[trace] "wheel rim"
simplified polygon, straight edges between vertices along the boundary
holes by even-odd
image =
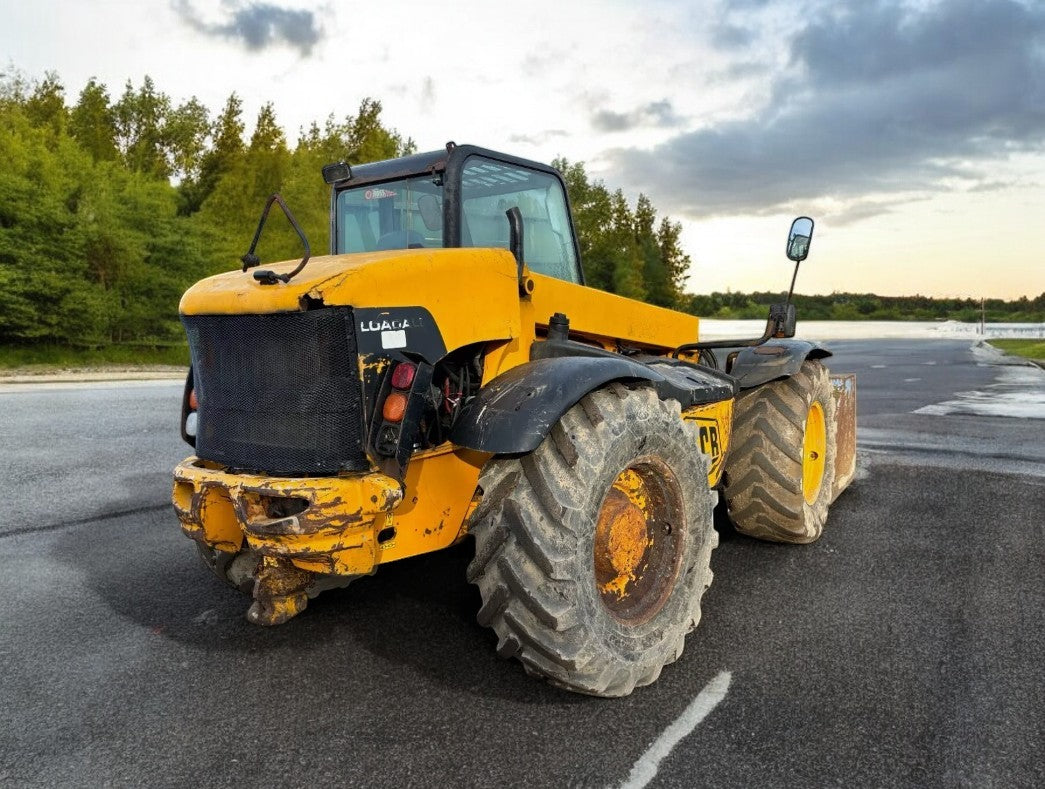
[[[595,580],[602,604],[619,621],[633,625],[647,621],[663,607],[674,587],[683,547],[685,522],[680,487],[673,473],[663,462],[650,458],[630,465],[617,476],[604,497],[596,526],[594,545]]]
[[[811,505],[816,501],[819,495],[824,476],[826,457],[826,423],[823,408],[819,402],[814,401],[809,408],[803,442],[803,493],[805,501]]]

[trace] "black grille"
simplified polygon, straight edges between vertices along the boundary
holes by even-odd
[[[266,315],[225,315],[181,316],[188,335],[199,406],[196,446],[197,456],[241,470],[278,475],[302,476],[364,470],[369,467],[363,448],[363,420],[353,316],[351,308],[325,308],[312,311]]]

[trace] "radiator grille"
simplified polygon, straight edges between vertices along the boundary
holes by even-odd
[[[363,419],[352,309],[339,307],[268,315],[225,315],[181,316],[188,335],[199,406],[196,446],[197,456],[241,470],[277,475],[307,476],[366,470],[369,466],[363,448]]]

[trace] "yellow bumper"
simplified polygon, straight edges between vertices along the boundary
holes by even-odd
[[[379,534],[388,514],[402,502],[403,490],[396,480],[379,472],[348,477],[282,478],[226,473],[221,467],[191,456],[175,468],[172,501],[186,536],[219,550],[234,553],[241,549],[244,541],[258,555],[288,560],[302,570],[326,574],[357,575],[373,573],[378,561]]]

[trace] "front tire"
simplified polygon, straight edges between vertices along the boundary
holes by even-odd
[[[797,374],[785,380],[775,381],[742,393],[736,401],[731,441],[724,478],[724,494],[730,518],[739,532],[759,539],[789,543],[811,543],[821,536],[831,500],[834,475],[836,432],[835,407],[828,371],[818,360],[806,360]]]
[[[479,587],[483,601],[477,620],[497,632],[499,655],[519,658],[528,672],[568,690],[599,696],[622,696],[656,680],[664,666],[681,655],[685,636],[700,619],[700,599],[711,581],[710,553],[719,540],[711,522],[716,494],[707,487],[708,461],[698,450],[696,429],[681,419],[677,401],[661,401],[649,387],[629,389],[618,383],[588,395],[564,415],[537,449],[528,456],[490,460],[479,481],[484,496],[470,524],[477,550],[467,576]]]

